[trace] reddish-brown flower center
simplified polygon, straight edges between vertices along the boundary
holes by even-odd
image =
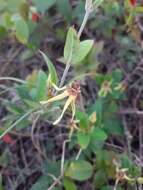
[[[80,89],[80,84],[76,82],[71,85],[72,86],[67,87],[67,92],[68,90],[69,95],[77,97],[80,93],[81,92]]]

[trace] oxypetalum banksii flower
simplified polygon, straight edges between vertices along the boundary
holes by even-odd
[[[67,99],[61,114],[57,120],[53,123],[54,125],[58,124],[61,120],[65,112],[69,106],[71,106],[72,112],[72,116],[71,120],[73,120],[75,115],[75,107],[76,101],[80,93],[80,86],[78,82],[73,82],[75,83],[71,83],[69,86],[61,87],[63,88],[59,88],[54,84],[51,85],[58,91],[63,91],[62,93],[51,98],[45,101],[40,101],[40,103],[44,105],[45,104],[51,103],[57,101],[63,100],[64,98],[68,98]]]
[[[111,88],[112,81],[104,81],[101,86],[101,88],[98,94],[100,95],[98,96],[105,97],[107,94],[112,93],[112,89]]]

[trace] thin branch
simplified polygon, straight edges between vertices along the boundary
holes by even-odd
[[[61,174],[63,177],[64,173],[64,166],[65,156],[66,144],[70,142],[70,140],[65,140],[63,143],[63,149],[61,161]]]
[[[119,180],[116,180],[115,182],[114,189],[112,190],[117,190],[117,185],[118,187]]]
[[[82,150],[81,148],[78,152],[76,157],[75,160],[78,160],[82,152]]]
[[[82,33],[88,20],[90,13],[89,11],[86,11],[84,18],[78,33],[78,38],[80,39]]]
[[[65,140],[63,143],[62,147],[62,151],[61,164],[61,169],[60,174],[58,178],[55,178],[55,179],[53,183],[47,190],[52,190],[56,185],[60,183],[60,181],[63,177],[64,173],[64,166],[65,156],[66,144],[70,142],[70,140]]]
[[[13,81],[24,84],[27,82],[25,81],[17,78],[11,77],[0,77],[0,80],[9,80]]]
[[[126,110],[121,110],[117,113],[122,114],[133,114],[142,116],[143,115],[143,111],[132,109],[128,109]]]
[[[123,122],[125,137],[126,137],[127,149],[129,158],[132,160],[132,156],[131,147],[131,135],[128,129],[125,117],[123,117]]]
[[[142,119],[140,119],[139,122],[139,156],[142,163],[143,161],[143,126]]]
[[[35,110],[31,110],[26,113],[12,124],[11,126],[2,133],[2,135],[0,135],[0,139],[6,135],[8,133],[15,127],[17,126],[15,125],[17,125],[23,120],[27,117],[29,116],[27,115],[29,115]]]

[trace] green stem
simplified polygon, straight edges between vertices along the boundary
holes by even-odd
[[[17,78],[11,77],[0,77],[0,80],[8,80],[15,81],[16,82],[25,84],[27,82],[25,81]]]
[[[0,135],[0,139],[6,135],[8,133],[18,124],[30,114],[35,110],[33,109],[34,110],[30,110],[30,111],[26,113],[12,124],[11,126],[2,133],[2,135]]]

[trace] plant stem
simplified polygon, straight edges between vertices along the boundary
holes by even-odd
[[[23,80],[17,78],[11,77],[0,77],[0,80],[8,80],[15,81],[16,82],[25,84],[26,82]]]
[[[78,34],[79,40],[80,38],[82,33],[88,20],[90,13],[87,11],[86,11],[83,21],[79,30]]]
[[[117,188],[119,181],[117,179],[115,182],[114,189],[112,190],[117,190]]]
[[[0,139],[6,135],[8,133],[18,124],[30,114],[35,110],[30,110],[30,111],[26,113],[12,124],[9,128],[2,133],[2,135],[0,135]]]
[[[63,73],[63,77],[62,75],[61,81],[59,87],[61,88],[64,84],[66,78],[71,65],[70,61],[68,61],[66,65],[65,69]]]
[[[63,75],[61,79],[61,81],[59,87],[62,87],[64,84],[66,78],[71,65],[71,60],[68,60],[67,64],[66,65],[65,69],[63,73]],[[90,12],[88,11],[86,11],[85,14],[84,18],[78,33],[78,37],[80,40],[80,37],[84,29],[89,17]]]
[[[81,148],[78,152],[77,156],[76,156],[75,160],[78,160],[82,152],[82,150]]]
[[[63,148],[61,162],[61,176],[65,175],[64,174],[64,168],[65,154],[66,148],[66,144],[70,142],[70,140],[65,140],[63,143]]]

